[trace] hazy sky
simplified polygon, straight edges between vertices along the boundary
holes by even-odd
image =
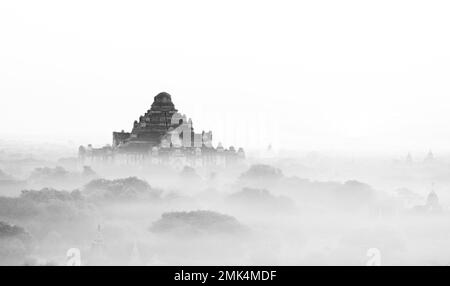
[[[0,138],[33,138],[101,144],[112,143],[112,131],[131,128],[134,121],[149,108],[156,94],[164,90],[171,94],[177,108],[193,119],[196,130],[213,130],[215,142],[247,147],[260,147],[271,143],[279,147],[313,150],[329,149],[392,150],[450,150],[450,1],[444,1],[241,1],[47,1],[14,1],[0,1]]]

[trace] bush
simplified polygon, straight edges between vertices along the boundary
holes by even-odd
[[[257,180],[261,179],[266,180],[275,180],[283,178],[283,174],[281,170],[271,166],[262,164],[255,164],[257,165],[252,165],[249,170],[242,174],[240,178],[243,179]]]
[[[242,231],[244,228],[234,217],[210,211],[193,211],[189,212],[174,212],[164,213],[160,219],[151,225],[150,231],[157,233],[173,232],[202,233],[208,232],[211,233],[221,233]]]
[[[98,179],[94,180],[87,184],[84,188],[84,193],[90,197],[100,199],[115,200],[122,199],[120,200],[126,199],[124,200],[143,198],[157,198],[161,193],[160,191],[154,189],[145,181],[139,179],[135,177],[128,177],[130,178],[112,180],[102,179]]]

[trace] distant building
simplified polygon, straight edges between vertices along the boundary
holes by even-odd
[[[94,266],[95,265],[103,265],[107,264],[106,248],[105,245],[102,231],[100,225],[98,225],[96,234],[94,239],[91,245],[90,251],[88,253],[88,265]]]
[[[232,146],[228,149],[224,149],[220,142],[217,148],[212,147],[212,131],[197,133],[194,132],[192,120],[180,114],[174,105],[170,94],[163,92],[154,97],[154,101],[149,110],[137,120],[133,124],[131,132],[126,132],[123,130],[119,132],[113,132],[113,139],[112,146],[108,145],[101,148],[93,148],[90,144],[86,147],[82,146],[79,147],[79,158],[82,160],[114,160],[119,157],[127,161],[131,160],[135,161],[148,160],[153,163],[158,164],[168,163],[169,164],[205,165],[214,164],[226,164],[241,159],[245,158],[245,150],[239,147],[238,151]]]
[[[137,242],[135,241],[133,245],[133,248],[131,254],[130,260],[128,264],[130,266],[140,266],[142,265],[142,261],[140,253]]]
[[[437,195],[433,189],[429,194],[427,198],[427,201],[426,206],[428,210],[433,211],[440,211],[441,209],[441,207],[439,203],[439,199]]]
[[[105,247],[104,244],[103,233],[102,235],[101,225],[98,225],[97,227],[97,231],[96,236],[93,242],[92,241],[91,249],[92,251],[103,252]]]
[[[430,150],[424,160],[425,163],[432,163],[436,160],[435,159],[433,152]]]
[[[406,157],[406,164],[411,165],[413,164],[413,159],[411,153],[408,153]]]

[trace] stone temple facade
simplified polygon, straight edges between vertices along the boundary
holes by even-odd
[[[113,140],[112,144],[101,148],[94,148],[90,145],[86,146],[80,146],[79,151],[79,156],[83,161],[88,160],[99,160],[104,161],[120,159],[137,161],[148,160],[154,163],[173,163],[191,165],[225,164],[245,158],[244,150],[240,147],[238,151],[232,146],[225,150],[219,142],[218,147],[213,147],[212,142],[212,131],[207,132],[203,131],[197,134],[194,131],[192,120],[179,113],[172,101],[171,95],[163,91],[154,97],[154,101],[149,110],[137,120],[133,124],[132,132],[113,132]]]

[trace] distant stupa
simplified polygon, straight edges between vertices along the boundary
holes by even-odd
[[[103,235],[101,230],[101,226],[100,223],[97,227],[97,233],[95,238],[92,244],[92,248],[95,249],[100,249],[104,247],[104,242]]]
[[[425,159],[424,160],[425,163],[430,163],[434,162],[435,159],[434,156],[433,152],[430,149]]]
[[[129,266],[140,266],[142,265],[142,261],[141,258],[140,253],[137,242],[135,240],[133,247],[129,264]]]
[[[101,228],[101,227],[100,223],[97,227],[97,232],[95,237],[91,245],[90,253],[89,257],[89,265],[105,265],[106,261],[105,254],[105,249],[104,240]]]
[[[411,165],[413,164],[413,159],[411,153],[408,153],[406,157],[406,164]]]

